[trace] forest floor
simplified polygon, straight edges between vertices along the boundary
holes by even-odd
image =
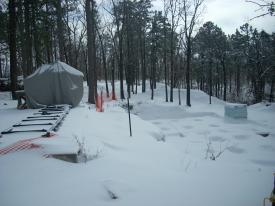
[[[139,205],[158,206],[196,206],[201,205],[222,206],[257,206],[262,205],[263,198],[269,196],[273,186],[273,173],[275,169],[275,104],[266,104],[262,103],[248,106],[248,120],[232,120],[224,117],[224,102],[213,97],[212,105],[208,104],[208,97],[205,93],[195,90],[191,90],[191,101],[192,107],[178,106],[177,89],[174,93],[174,103],[165,103],[164,88],[163,84],[157,84],[154,101],[150,100],[150,91],[133,95],[130,101],[133,105],[132,118],[133,137],[129,137],[128,114],[121,106],[127,102],[116,101],[104,102],[104,113],[96,112],[94,106],[86,104],[87,98],[87,87],[82,101],[79,106],[70,111],[56,135],[51,138],[43,138],[34,140],[41,148],[19,151],[0,156],[0,205],[11,206],[46,206],[51,205],[66,206],[85,205],[101,206],[105,205],[130,206]],[[16,101],[10,100],[10,93],[0,92],[0,132],[38,110],[16,110]],[[90,161],[76,164],[48,157],[49,154],[64,153],[75,153],[78,149],[76,138],[82,142]],[[39,136],[39,133],[5,134],[0,140],[0,150],[20,140]],[[185,106],[185,90],[181,90],[182,102]],[[262,132],[269,135],[266,137],[261,136]]]

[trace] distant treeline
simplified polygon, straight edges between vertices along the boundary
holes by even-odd
[[[123,99],[137,93],[137,86],[142,84],[142,93],[149,89],[153,100],[156,82],[165,82],[165,91],[164,101],[174,101],[173,94],[173,89],[187,88],[186,105],[191,106],[191,98],[190,89],[195,88],[203,90],[211,96],[216,96],[224,100],[254,103],[267,99],[273,101],[275,74],[275,34],[269,34],[264,31],[259,31],[246,24],[237,29],[233,35],[227,35],[216,25],[212,22],[207,22],[200,27],[199,22],[202,12],[204,0],[163,0],[163,11],[153,11],[151,0],[118,0],[102,1],[99,5],[93,0],[11,0],[0,3],[0,78],[9,76],[11,80],[11,85],[10,89],[14,92],[17,88],[16,79],[19,75],[27,76],[37,69],[41,64],[49,63],[60,60],[82,71],[89,84],[89,102],[93,104],[97,93],[97,80],[105,79],[106,83],[106,90],[109,95],[108,81],[111,81],[114,90],[114,80],[120,80],[120,92],[119,97]],[[150,89],[146,87],[145,81],[150,81]],[[127,88],[123,88],[123,80],[127,81]],[[194,28],[199,28],[198,32],[194,33]]]

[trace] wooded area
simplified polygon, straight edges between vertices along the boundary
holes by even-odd
[[[113,0],[100,2],[92,0],[10,0],[0,3],[0,78],[9,77],[11,81],[11,92],[17,91],[16,79],[18,75],[28,76],[42,64],[49,63],[60,60],[80,70],[85,74],[89,87],[89,102],[94,104],[97,93],[97,80],[105,80],[107,96],[109,94],[108,81],[112,86],[112,94],[115,90],[115,81],[120,80],[120,98],[123,99],[137,93],[137,87],[142,84],[142,92],[151,89],[151,99],[154,99],[154,90],[158,82],[163,82],[165,86],[165,92],[164,101],[174,102],[173,89],[177,88],[179,92],[183,88],[187,88],[186,105],[191,106],[191,89],[201,89],[209,94],[209,103],[212,95],[224,100],[251,103],[256,103],[265,100],[273,101],[275,78],[275,33],[269,34],[264,31],[259,31],[248,24],[244,24],[231,35],[226,35],[219,26],[212,22],[206,22],[202,26],[199,24],[205,2],[204,0],[162,0],[163,6],[163,11],[154,11],[150,0]],[[127,88],[123,87],[123,80],[126,80]],[[146,88],[146,83],[149,79],[150,88]]]

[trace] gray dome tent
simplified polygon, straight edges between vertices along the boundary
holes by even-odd
[[[24,79],[24,87],[27,98],[27,104],[29,108],[38,108],[47,105],[64,104],[68,104],[74,107],[78,105],[81,100],[83,96],[83,73],[66,64],[59,61],[52,64],[43,65],[37,69],[34,73]]]

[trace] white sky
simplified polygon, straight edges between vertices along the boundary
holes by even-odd
[[[206,5],[205,12],[203,18],[203,23],[207,21],[211,21],[218,25],[226,34],[230,34],[235,33],[235,30],[245,23],[248,23],[259,30],[265,29],[264,30],[269,33],[275,32],[275,16],[267,15],[264,17],[257,18],[251,21],[248,20],[252,18],[265,12],[266,11],[255,11],[259,8],[257,6],[251,3],[245,2],[245,0],[205,0],[205,7]],[[152,2],[156,10],[163,10],[163,4],[162,0],[156,0]]]

